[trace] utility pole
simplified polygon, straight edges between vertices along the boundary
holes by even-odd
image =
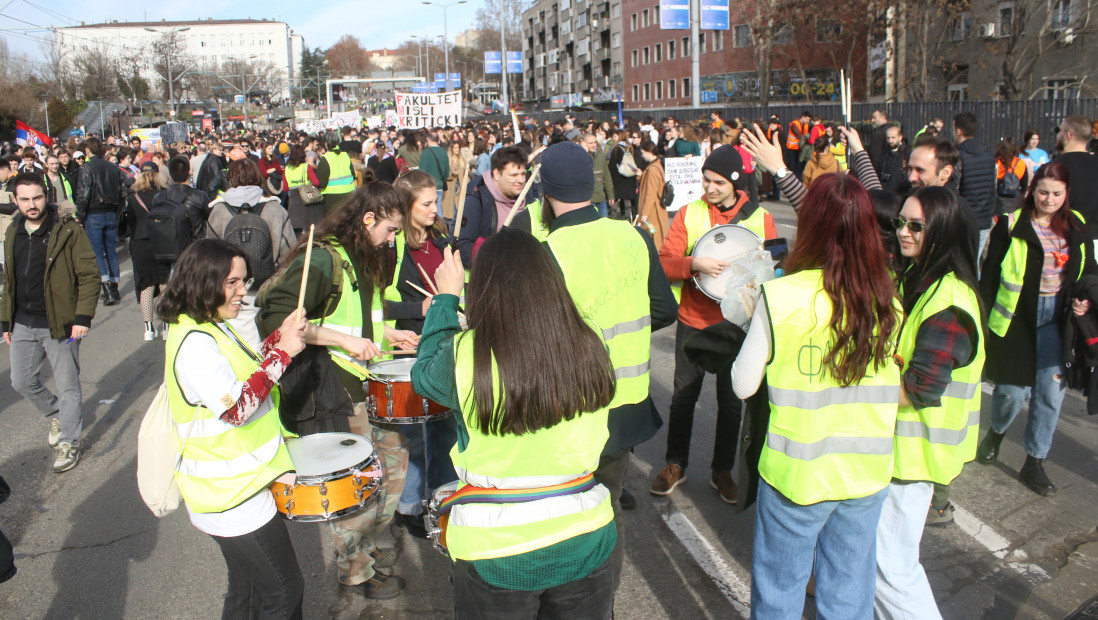
[[[504,6],[501,0],[500,9],[501,62],[501,70],[502,96],[501,101],[504,113],[510,111],[509,102],[508,83],[507,48],[505,37],[505,27]]]
[[[460,0],[446,5],[437,2],[423,1],[423,5],[434,5],[442,8],[444,16],[444,42],[445,72],[444,87],[447,92],[451,89],[450,84],[451,84],[449,67],[448,51],[449,45],[448,41],[447,14],[447,9],[456,5],[465,4],[468,0]]]
[[[691,41],[691,87],[692,107],[696,109],[700,107],[700,50],[698,46],[700,35],[700,23],[701,13],[700,0],[690,0],[690,21],[691,33],[690,37]]]
[[[176,108],[174,97],[174,83],[175,79],[172,69],[172,58],[175,48],[175,34],[189,30],[191,27],[184,27],[170,30],[165,33],[150,27],[145,27],[144,30],[163,35],[169,38],[169,42],[166,51],[166,59],[167,65],[170,109],[174,112]]]

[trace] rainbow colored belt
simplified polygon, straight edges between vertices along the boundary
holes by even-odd
[[[593,488],[598,484],[594,479],[593,472],[582,477],[562,484],[542,487],[521,489],[504,489],[479,487],[468,484],[441,502],[439,508],[439,514],[447,514],[455,505],[476,503],[499,504],[519,503],[585,492]]]

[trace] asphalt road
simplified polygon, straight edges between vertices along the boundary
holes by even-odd
[[[123,278],[123,304],[100,308],[82,351],[86,449],[78,468],[62,475],[49,472],[54,453],[46,445],[47,424],[36,410],[10,388],[8,355],[0,355],[0,472],[12,486],[13,496],[0,507],[0,527],[14,544],[19,575],[0,586],[0,618],[218,618],[225,586],[225,566],[214,541],[191,526],[183,510],[158,520],[142,504],[135,485],[136,438],[140,420],[162,378],[163,342],[145,343],[131,279]],[[1068,393],[1046,470],[1059,487],[1057,496],[1041,499],[1015,479],[1022,460],[1023,413],[1007,434],[1000,463],[990,466],[970,464],[953,486],[953,500],[961,509],[954,527],[927,529],[922,546],[923,560],[945,618],[1066,618],[1098,592],[1098,419],[1086,416],[1083,397]],[[714,380],[708,379],[697,409],[690,480],[664,499],[645,492],[663,462],[665,432],[637,448],[627,484],[639,502],[636,510],[625,513],[626,565],[615,608],[618,618],[735,618],[748,613],[754,512],[723,504],[706,479],[715,423]],[[391,601],[374,603],[337,594],[331,538],[324,524],[288,524],[306,580],[305,606],[307,618],[449,618],[448,561],[424,541],[407,538],[396,571],[410,582],[405,594]],[[668,411],[673,370],[674,331],[672,327],[653,336],[652,394],[662,413]],[[790,234],[793,217],[787,206],[766,203],[778,216],[780,233]],[[990,399],[985,398],[983,413],[986,428]],[[809,598],[805,617],[816,617]]]

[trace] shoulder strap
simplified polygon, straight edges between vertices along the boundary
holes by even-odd
[[[148,208],[143,201],[140,196],[136,191],[133,195],[136,200],[141,207],[148,213],[149,209]]]

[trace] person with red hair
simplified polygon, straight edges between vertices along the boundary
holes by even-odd
[[[786,260],[787,276],[765,283],[745,341],[731,373],[736,396],[746,399],[759,390],[765,377],[771,415],[760,459],[752,570],[751,618],[798,618],[803,610],[806,584],[813,572],[816,580],[816,604],[820,617],[872,618],[876,575],[876,529],[893,471],[893,444],[900,392],[900,369],[892,360],[902,315],[870,195],[856,179],[843,173],[827,173],[814,181],[798,214],[798,243]]]
[[[994,383],[991,427],[977,449],[977,460],[988,465],[997,459],[1002,438],[1028,397],[1029,407],[1023,445],[1027,455],[1019,475],[1022,482],[1040,496],[1054,495],[1056,488],[1042,467],[1050,448],[1066,388],[1062,351],[1061,326],[1068,319],[1065,310],[1069,302],[1075,315],[1085,315],[1090,301],[1071,298],[1077,279],[1096,270],[1091,232],[1082,216],[1069,205],[1070,175],[1065,164],[1056,159],[1037,170],[1031,189],[1019,209],[999,219],[993,230],[979,285],[985,304],[989,308],[986,377]]]

